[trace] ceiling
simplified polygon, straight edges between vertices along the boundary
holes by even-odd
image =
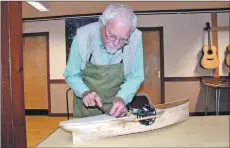
[[[75,2],[71,1],[67,2],[55,1],[57,2],[47,2],[49,7],[50,12],[41,12],[31,6],[27,3],[23,1],[22,10],[22,17],[25,18],[46,17],[56,16],[71,15],[87,14],[94,13],[102,13],[102,12],[107,5],[113,3],[118,3],[127,4],[131,6],[132,6],[135,11],[158,10],[166,10],[185,9],[200,9],[221,8],[230,8],[230,2],[226,1],[218,2],[219,1],[211,2],[162,2],[156,1],[158,2],[148,2],[150,1],[143,2],[139,2],[135,1],[131,2],[111,2],[113,1],[107,2],[102,1],[98,2]]]

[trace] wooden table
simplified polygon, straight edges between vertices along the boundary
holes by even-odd
[[[210,97],[211,88],[214,88],[216,91],[216,115],[219,115],[219,112],[220,108],[219,110],[220,100],[220,89],[228,89],[230,88],[230,84],[228,79],[226,80],[222,80],[217,78],[215,79],[202,79],[201,82],[207,87],[206,94],[206,99],[205,114],[207,115],[209,103]]]
[[[75,145],[72,144],[72,137],[71,133],[69,133],[59,128],[41,142],[37,147],[229,147],[229,122],[230,116],[191,116],[185,121],[171,126],[156,130],[147,132],[133,134],[115,137],[108,138],[95,141],[86,142]]]

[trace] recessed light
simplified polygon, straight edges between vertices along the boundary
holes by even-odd
[[[40,11],[49,11],[47,7],[46,9],[47,5],[46,7],[45,4],[40,3],[42,2],[33,2],[35,1],[31,2],[27,1],[27,3],[28,3],[32,6]]]

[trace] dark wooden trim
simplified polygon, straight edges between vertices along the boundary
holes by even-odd
[[[38,115],[43,115],[44,117],[44,115],[48,116],[49,114],[49,110],[45,109],[25,109],[25,115],[28,116],[33,115],[31,116]]]
[[[67,113],[52,113],[50,114],[49,115],[49,116],[54,117],[66,117],[67,119]],[[73,117],[73,113],[69,113],[69,117]]]
[[[191,112],[190,111],[189,116],[205,116],[205,112]],[[230,112],[228,111],[223,111],[219,112],[219,115],[230,115]],[[210,116],[216,116],[216,112],[207,112],[207,115]]]
[[[212,76],[203,76],[199,77],[165,77],[164,80],[165,82],[169,81],[167,82],[174,81],[199,81],[204,78],[211,79],[214,77]],[[223,79],[229,79],[229,76],[221,76],[218,78]]]
[[[50,115],[51,111],[51,100],[50,85],[50,65],[49,56],[50,58],[49,53],[50,49],[49,48],[49,32],[36,32],[32,33],[23,33],[23,37],[27,37],[38,36],[46,36],[46,52],[47,58],[46,56],[47,60],[47,87],[48,97],[47,95],[48,99],[48,110]]]
[[[161,31],[162,30],[163,32],[163,26],[158,26],[160,27],[137,27],[139,30],[144,31]]]
[[[189,116],[205,116],[205,112],[191,112],[190,111]],[[48,116],[57,117],[67,117],[67,114],[65,113],[53,113]],[[228,111],[222,111],[218,114],[223,115],[230,115],[230,112]],[[216,112],[208,112],[207,114],[208,116],[213,115],[215,116],[216,114]],[[70,113],[70,117],[73,117],[73,115],[74,114]]]
[[[2,92],[1,97],[1,134],[3,135],[1,138],[1,147],[11,147],[9,148],[19,147],[23,148],[27,147],[26,134],[26,126],[25,119],[24,102],[23,79],[23,71],[22,38],[22,2],[18,1],[13,2],[5,1],[1,3],[1,18],[2,16],[1,23],[1,52],[2,72],[2,76],[1,85],[2,83],[1,92]]]
[[[157,10],[139,11],[134,11],[136,15],[145,15],[162,14],[176,14],[181,13],[179,14],[196,13],[204,13],[217,12],[221,13],[226,11],[226,12],[230,11],[229,8],[212,8],[208,9],[185,9],[167,10]],[[99,16],[103,13],[92,13],[88,14],[84,14],[66,15],[53,16],[43,17],[25,18],[23,18],[23,21],[41,21],[54,20],[61,19],[65,19],[79,17],[90,17],[88,16],[97,17]]]
[[[36,36],[44,36],[49,37],[49,32],[35,32],[31,33],[23,33],[23,37],[27,37]]]
[[[164,43],[163,28],[164,27],[161,26],[157,27],[138,27],[138,29],[140,29],[142,31],[159,31],[160,33],[160,77],[161,89],[160,87],[161,91],[161,103],[165,103],[165,91],[164,76]]]
[[[51,79],[50,82],[50,84],[67,84],[65,80],[66,79]]]
[[[160,60],[160,69],[161,85],[161,100],[162,100],[161,104],[165,103],[165,86],[164,75],[165,77],[164,72],[164,38],[163,27],[160,27],[160,57],[161,55]]]
[[[48,95],[48,111],[50,115],[51,112],[51,96],[50,81],[50,56],[49,52],[50,54],[49,50],[50,52],[49,45],[49,32],[46,34],[48,34],[47,37],[47,41],[46,39],[47,43],[46,46],[47,44],[47,81]]]
[[[217,31],[211,31],[211,41],[212,45],[216,46],[217,50],[217,55],[219,59],[218,50],[218,35]],[[212,26],[210,27],[217,27],[217,13],[211,13],[211,24]],[[219,78],[219,65],[218,67],[214,69],[214,71],[213,75],[215,78]]]

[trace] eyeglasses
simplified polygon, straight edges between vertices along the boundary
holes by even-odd
[[[119,42],[119,44],[121,44],[125,45],[129,43],[130,39],[129,38],[127,39],[119,38],[114,35],[113,35],[109,32],[107,28],[105,28],[105,34],[106,38],[110,41],[113,41],[118,40]]]

